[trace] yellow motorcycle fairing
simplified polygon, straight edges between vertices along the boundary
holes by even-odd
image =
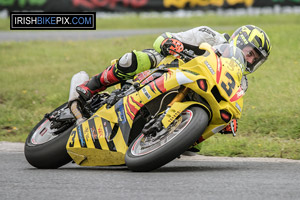
[[[209,104],[211,115],[211,119],[209,124],[199,141],[200,142],[208,138],[221,130],[234,118],[239,119],[241,115],[243,104],[243,98],[244,93],[240,86],[242,75],[242,67],[229,58],[220,57],[216,54],[214,49],[208,44],[201,44],[200,49],[206,50],[207,53],[203,56],[197,57],[179,67],[186,79],[193,80],[189,83],[185,83],[184,85],[200,95]],[[165,123],[164,127],[168,126],[174,117],[170,114],[167,114],[163,120],[163,123],[169,121],[169,123]],[[173,113],[179,113],[183,109],[176,105],[172,105],[168,112],[172,110]],[[223,117],[230,117],[224,121]],[[182,104],[182,106],[186,106]]]
[[[73,129],[66,146],[68,153],[78,165],[87,166],[94,166],[117,165],[125,164],[124,158],[127,150],[130,131],[133,125],[133,121],[141,108],[165,92],[178,90],[182,86],[186,87],[195,92],[205,100],[202,102],[193,101],[185,102],[175,102],[168,110],[162,122],[166,129],[172,122],[183,110],[192,105],[200,106],[208,112],[211,121],[200,139],[200,141],[206,139],[223,128],[231,119],[240,117],[243,104],[242,96],[243,94],[240,88],[240,83],[242,75],[240,67],[238,66],[228,58],[219,57],[209,44],[199,46],[208,52],[205,56],[199,56],[186,63],[177,60],[178,67],[164,68],[165,72],[159,77],[143,85],[141,89],[119,100],[115,105],[110,108],[103,106],[89,119],[77,127]],[[175,59],[172,55],[163,60],[160,64],[165,65],[172,63]],[[220,112],[225,112],[223,119]],[[224,116],[228,118],[224,122]],[[156,69],[153,73],[160,70]]]

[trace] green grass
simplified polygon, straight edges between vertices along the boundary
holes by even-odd
[[[228,156],[249,156],[280,157],[296,159],[300,159],[300,79],[300,45],[298,41],[300,30],[299,15],[277,15],[230,17],[210,16],[187,18],[178,18],[146,19],[139,17],[130,17],[107,19],[97,19],[97,30],[106,29],[122,29],[160,27],[192,27],[202,25],[212,26],[218,31],[231,33],[239,26],[245,24],[254,24],[264,29],[270,37],[273,47],[269,60],[254,74],[249,76],[249,87],[244,100],[244,108],[242,117],[239,121],[238,137],[233,138],[229,135],[217,135],[204,142],[201,153],[205,155]],[[98,73],[105,67],[109,65],[111,59],[117,58],[125,53],[134,49],[140,50],[146,48],[150,48],[157,35],[147,35],[135,37],[124,37],[112,39],[85,41],[52,41],[10,42],[0,43],[0,140],[23,142],[32,128],[45,114],[66,101],[68,97],[69,86],[72,75],[84,69],[91,75]],[[0,30],[7,30],[8,20],[1,19],[0,24]]]

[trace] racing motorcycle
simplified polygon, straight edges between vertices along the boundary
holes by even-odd
[[[37,168],[58,168],[72,161],[81,166],[102,166],[125,165],[132,171],[150,171],[158,168],[172,161],[194,145],[202,142],[221,130],[234,118],[240,118],[243,105],[243,91],[241,87],[242,74],[246,63],[241,50],[229,44],[214,46],[205,43],[198,47],[206,52],[198,57],[190,51],[176,52],[177,56],[168,56],[160,63],[159,67],[137,74],[133,80],[125,82],[122,86],[110,93],[98,93],[84,105],[78,106],[76,101],[70,105],[66,103],[47,114],[33,129],[28,136],[25,145],[25,157],[30,164]],[[73,76],[71,84],[70,97],[78,95],[74,88],[88,79],[88,75],[82,72]]]

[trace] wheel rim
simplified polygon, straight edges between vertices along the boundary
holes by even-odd
[[[156,141],[154,142],[150,140],[152,142],[148,142],[149,140],[149,136],[147,137],[143,134],[140,135],[140,136],[135,142],[131,149],[131,151],[132,155],[137,156],[141,156],[152,152],[158,149],[166,144],[172,140],[180,134],[189,124],[193,117],[193,112],[190,110],[185,110],[185,111],[181,113],[180,117],[173,122],[169,127],[170,127],[167,132],[164,128],[164,130],[161,130],[166,132],[163,136]]]
[[[50,128],[51,123],[47,118],[34,132],[31,138],[30,139],[30,143],[34,145],[42,144],[47,142],[57,137],[58,136],[54,134],[55,130]]]

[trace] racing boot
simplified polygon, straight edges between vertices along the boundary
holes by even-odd
[[[95,94],[104,90],[109,86],[116,84],[120,82],[120,78],[119,80],[114,73],[116,63],[106,68],[102,73],[98,74],[93,77],[88,81],[76,87],[76,90],[78,93],[83,99],[83,100],[87,101],[92,98]]]

